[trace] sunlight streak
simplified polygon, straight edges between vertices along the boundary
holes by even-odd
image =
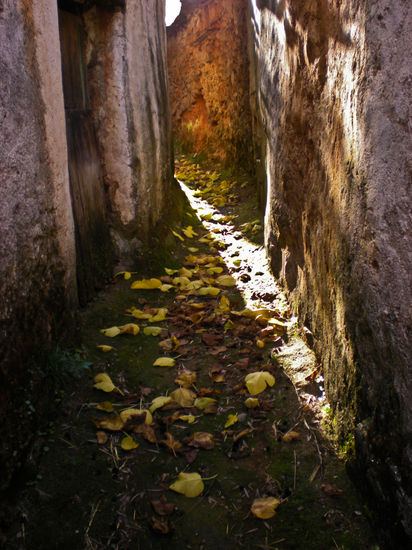
[[[179,14],[181,10],[181,1],[179,0],[166,0],[166,9],[165,20],[166,26],[170,26],[172,24]]]

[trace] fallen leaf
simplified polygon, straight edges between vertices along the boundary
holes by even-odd
[[[131,436],[127,436],[123,438],[121,442],[121,448],[126,451],[132,450],[138,447],[139,445],[139,443],[135,442]]]
[[[126,271],[122,271],[117,273],[114,275],[114,278],[117,278],[119,276],[123,276],[124,280],[127,280],[131,278],[131,272]]]
[[[140,332],[140,327],[137,325],[133,323],[129,323],[122,326],[118,327],[119,329],[121,334],[125,334],[136,335]]]
[[[159,308],[156,314],[149,319],[149,322],[153,323],[154,322],[160,322],[165,320],[168,312],[168,309],[166,308]]]
[[[130,308],[132,309],[128,310],[132,315],[134,318],[139,319],[147,320],[151,318],[153,314],[145,312],[135,308]]]
[[[94,388],[101,390],[108,393],[112,392],[115,388],[114,384],[112,382],[110,376],[105,373],[98,373],[94,378]]]
[[[178,478],[169,488],[170,489],[189,498],[194,498],[198,496],[202,493],[204,489],[204,485],[201,476],[197,473],[188,473],[180,472]]]
[[[163,329],[161,327],[151,326],[147,326],[149,327],[144,327],[143,332],[145,335],[150,336],[159,336],[161,333]]]
[[[209,286],[211,287],[203,287],[198,290],[198,294],[202,296],[205,295],[211,295],[215,296],[219,294],[220,293],[220,289],[213,287]]]
[[[101,410],[108,413],[113,412],[114,410],[113,404],[109,401],[104,401],[106,402],[102,402],[96,406],[96,409]]]
[[[215,310],[221,313],[228,313],[230,310],[230,302],[228,298],[224,295],[222,295],[218,306]]]
[[[181,420],[186,422],[190,424],[192,424],[196,419],[197,418],[193,415],[182,415],[178,416],[177,420]]]
[[[115,337],[121,333],[120,329],[116,326],[114,326],[109,328],[100,330],[100,333],[106,336],[111,338]]]
[[[191,407],[196,399],[196,394],[190,390],[186,388],[180,388],[170,393],[170,397],[183,408]]]
[[[204,410],[207,406],[209,404],[216,403],[216,400],[212,398],[206,397],[200,397],[202,398],[197,398],[194,402],[194,406],[200,410]]]
[[[165,272],[169,275],[173,275],[177,273],[179,271],[176,269],[164,268]]]
[[[232,276],[228,275],[222,275],[216,278],[216,283],[222,286],[228,287],[232,287],[236,285],[236,281]]]
[[[246,385],[249,392],[252,396],[259,394],[265,390],[268,385],[272,387],[274,385],[275,381],[274,377],[270,373],[266,371],[259,371],[252,373],[248,374],[245,378]]]
[[[254,500],[252,504],[251,511],[254,516],[260,519],[267,519],[271,518],[276,514],[276,510],[280,503],[280,501],[273,497],[268,497],[264,498],[259,498]]]
[[[95,421],[96,427],[99,428],[105,429],[111,431],[121,431],[125,425],[119,416],[114,416],[112,417],[108,417],[104,419]]]
[[[161,520],[153,516],[149,519],[149,524],[152,530],[163,535],[166,535],[170,533],[171,529],[167,521],[168,520]]]
[[[177,377],[174,381],[176,384],[184,388],[190,388],[196,381],[197,375],[193,372],[186,369],[184,369],[179,373]]]
[[[301,439],[301,435],[298,432],[294,431],[288,431],[282,438],[283,442],[288,443]]]
[[[152,443],[156,443],[156,436],[154,430],[150,425],[142,423],[138,425],[133,428],[133,432],[136,434],[141,435],[149,442]]]
[[[193,238],[193,236],[198,236],[198,234],[193,230],[192,226],[188,226],[187,228],[183,229],[182,230],[182,231],[186,237],[191,238]]]
[[[159,279],[153,278],[149,279],[138,280],[133,282],[130,288],[133,289],[141,289],[143,290],[158,289],[162,286],[162,282]]]
[[[183,242],[184,242],[184,238],[179,234],[172,230],[172,234],[178,238]]]
[[[111,346],[105,345],[97,345],[96,347],[102,351],[102,352],[106,353],[110,351],[117,349]]]
[[[256,398],[249,398],[245,400],[245,406],[248,408],[255,408],[259,406],[259,400]]]
[[[238,416],[235,414],[229,414],[228,419],[224,426],[224,428],[227,428],[233,425],[239,421]]]
[[[336,488],[336,487],[329,484],[322,484],[321,486],[321,490],[326,494],[329,496],[333,497],[337,497],[341,496],[344,492],[343,490]]]
[[[159,500],[153,501],[151,501],[151,504],[156,514],[160,516],[166,516],[172,514],[176,509],[176,505],[172,503],[167,502],[165,495],[162,495]]]
[[[197,448],[201,448],[206,450],[210,450],[214,448],[215,444],[212,434],[205,432],[195,432],[191,437],[184,440],[189,446]]]
[[[142,417],[144,413],[144,423],[151,424],[153,421],[152,415],[150,411],[146,409],[136,409],[130,408],[132,409],[127,409],[120,412],[120,417],[122,421],[126,424],[131,419],[139,424],[143,422]]]
[[[168,292],[172,287],[173,289],[173,285],[169,284],[162,284],[161,288],[160,286],[160,291],[164,292]]]
[[[103,431],[97,431],[96,434],[96,439],[98,444],[100,445],[105,444],[108,440],[108,435]]]
[[[173,358],[165,357],[160,357],[153,362],[153,366],[166,367],[172,367],[175,365],[175,361]]]
[[[173,435],[166,431],[165,435],[166,439],[159,442],[160,443],[165,446],[176,456],[176,450],[179,450],[182,446],[182,444],[173,437]]]
[[[161,408],[168,403],[172,402],[172,398],[169,396],[159,396],[153,400],[149,409],[150,412],[152,413],[158,409]]]

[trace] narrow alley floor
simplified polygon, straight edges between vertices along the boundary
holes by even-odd
[[[377,549],[363,509],[339,459],[319,428],[328,409],[323,393],[321,373],[312,353],[303,343],[279,288],[268,272],[261,240],[262,229],[256,205],[245,181],[235,181],[226,173],[205,170],[181,157],[176,174],[191,200],[180,226],[171,228],[177,248],[163,256],[154,252],[138,273],[121,272],[82,316],[82,358],[91,364],[78,363],[87,373],[76,382],[74,389],[58,395],[59,412],[40,436],[43,453],[21,496],[19,520],[9,534],[8,548],[25,550],[102,549],[271,549]]]

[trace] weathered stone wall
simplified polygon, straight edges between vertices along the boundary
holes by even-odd
[[[69,190],[59,40],[56,2],[32,2],[28,0],[7,0],[1,3],[0,20],[1,52],[0,63],[0,153],[1,157],[0,212],[0,435],[1,444],[0,469],[2,475],[0,486],[7,480],[11,471],[18,467],[20,458],[32,431],[41,373],[34,369],[37,359],[47,351],[53,338],[59,333],[67,320],[67,314],[75,308],[76,299],[74,230]]]
[[[47,391],[43,384],[47,374],[47,355],[62,333],[77,306],[76,276],[81,279],[82,272],[76,269],[75,235],[79,230],[74,221],[69,181],[68,156],[57,1],[5,0],[0,3],[0,28],[2,54],[0,60],[0,111],[1,129],[0,156],[1,174],[0,197],[0,391],[1,489],[7,483],[13,470],[19,469],[23,455],[35,432],[41,394],[47,403]],[[91,107],[94,120],[78,128],[92,135],[96,126],[97,144],[108,196],[89,196],[103,191],[102,186],[86,188],[87,204],[79,198],[83,210],[82,223],[87,224],[93,204],[107,206],[113,241],[117,248],[118,260],[130,265],[136,261],[136,251],[149,242],[156,228],[173,210],[178,192],[173,185],[172,141],[167,88],[166,37],[163,0],[110,0],[75,2],[64,0],[60,5],[85,24]],[[87,158],[87,135],[73,141],[81,155],[79,183],[87,185],[91,173],[89,164],[98,165],[100,160]],[[87,267],[92,272],[99,248],[90,243],[94,251]]]
[[[407,229],[411,227],[411,149],[409,108],[411,96],[412,5],[406,1],[312,0],[259,0],[254,9],[252,41],[257,98],[251,100],[260,121],[267,178],[266,243],[274,272],[283,279],[299,318],[313,331],[316,350],[323,362],[327,392],[342,441],[355,434],[357,470],[360,481],[369,493],[372,505],[381,512],[382,526],[389,532],[388,545],[398,548],[405,544],[406,536],[412,537],[412,413],[411,240]]]
[[[247,47],[247,2],[236,0],[183,0],[181,12],[173,24],[167,29],[170,96],[174,132],[180,142],[196,151],[204,151],[226,162],[250,166],[252,155],[252,143],[249,101],[249,73]]]
[[[126,2],[125,6],[112,9],[97,6],[84,14],[88,43],[87,59],[91,102],[103,164],[104,180],[109,199],[111,229],[118,259],[127,265],[144,245],[153,229],[171,205],[172,194],[179,192],[173,187],[173,166],[171,128],[167,82],[166,37],[163,0],[139,1]]]

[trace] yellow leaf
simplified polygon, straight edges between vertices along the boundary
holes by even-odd
[[[109,417],[95,422],[97,427],[111,431],[121,431],[123,428],[124,424],[120,417],[119,416],[115,416],[113,417]]]
[[[123,438],[121,442],[121,448],[126,451],[132,450],[138,447],[139,445],[139,443],[135,442],[131,436],[127,436]]]
[[[198,234],[193,230],[192,226],[188,226],[187,228],[183,229],[182,230],[182,231],[186,237],[191,238],[193,238],[193,236],[198,236]]]
[[[218,306],[216,309],[217,312],[226,313],[230,311],[230,302],[228,298],[224,295],[222,295]]]
[[[263,349],[265,345],[264,341],[260,339],[256,339],[256,345],[257,347]]]
[[[180,420],[190,423],[188,424],[192,424],[195,420],[197,418],[193,415],[182,415],[178,417],[178,420]]]
[[[130,288],[133,289],[158,289],[162,286],[162,282],[160,280],[155,278],[150,278],[152,279],[148,279],[138,280],[133,282]]]
[[[198,496],[202,493],[204,489],[204,485],[201,476],[197,473],[186,473],[180,472],[178,478],[169,488],[170,489],[189,498],[193,498]]]
[[[178,270],[176,269],[164,268],[165,271],[167,275],[172,275],[178,272]]]
[[[259,498],[254,500],[252,504],[251,511],[254,516],[260,519],[267,519],[272,518],[276,514],[276,510],[280,503],[280,501],[273,497],[269,497],[265,498]]]
[[[256,398],[249,398],[245,400],[245,406],[248,408],[255,408],[259,406],[259,400]]]
[[[188,249],[191,253],[195,253],[198,252],[199,249],[194,247],[189,247]]]
[[[259,394],[265,390],[268,385],[272,387],[274,385],[275,381],[274,377],[270,373],[266,371],[259,371],[248,374],[245,378],[246,385],[249,392],[252,396]]]
[[[109,328],[100,330],[101,331],[99,332],[108,337],[115,337],[121,333],[119,327],[115,326]]]
[[[136,335],[140,332],[140,327],[137,325],[133,323],[129,323],[119,327],[120,331],[121,334],[125,334]]]
[[[219,266],[220,267],[212,267],[208,268],[206,272],[208,275],[212,275],[221,273],[223,272],[223,268]]]
[[[196,381],[197,376],[196,373],[186,369],[184,369],[184,370],[180,372],[176,379],[173,381],[177,384],[185,388],[190,388]]]
[[[177,286],[181,286],[185,287],[186,286],[191,282],[189,278],[185,277],[175,277],[172,282],[173,282],[173,285]]]
[[[160,396],[156,398],[152,401],[149,411],[152,413],[158,409],[171,402],[172,398],[169,396]]]
[[[159,308],[156,314],[149,319],[149,322],[153,323],[154,322],[160,322],[165,320],[168,312],[168,309],[166,308]]]
[[[160,357],[153,362],[153,366],[166,367],[172,367],[175,365],[175,361],[173,358],[165,357]]]
[[[163,329],[160,327],[151,326],[149,327],[144,327],[143,331],[145,335],[152,336],[159,336],[161,333]]]
[[[112,403],[108,401],[104,401],[106,402],[102,402],[96,406],[96,409],[101,410],[108,413],[115,411]]]
[[[224,331],[233,330],[235,328],[235,324],[229,319],[228,320],[224,326]]]
[[[184,238],[180,235],[174,231],[172,229],[172,234],[178,238],[183,242],[184,242]]]
[[[173,289],[173,285],[169,284],[162,284],[162,287],[161,285],[160,290],[163,292],[168,292],[172,287]]]
[[[173,401],[174,401],[184,408],[192,406],[196,398],[196,394],[190,390],[186,388],[180,388],[173,391],[170,395]]]
[[[150,411],[146,409],[136,409],[130,408],[132,409],[126,409],[120,412],[120,417],[124,424],[131,418],[134,416],[140,416],[144,413],[146,413],[145,416],[145,424],[151,424],[153,421],[152,415]]]
[[[193,275],[193,271],[188,269],[184,267],[182,267],[179,271],[179,276],[182,277],[186,277],[191,278]]]
[[[115,350],[115,348],[111,346],[105,345],[97,345],[96,347],[101,350],[101,351],[106,353],[110,351]]]
[[[232,276],[228,275],[221,275],[216,279],[216,283],[222,286],[231,287],[236,285],[236,281],[235,280]]]
[[[215,296],[219,294],[220,293],[220,289],[213,287],[209,286],[211,287],[204,287],[199,289],[198,292],[199,295],[213,295]]]
[[[112,382],[110,376],[105,373],[98,373],[94,378],[94,382],[95,382],[94,386],[95,388],[103,391],[108,393],[112,392],[115,388],[114,384]]]
[[[233,425],[238,422],[238,416],[235,414],[229,414],[227,422],[225,423],[224,428],[227,428]]]
[[[194,406],[200,410],[201,410],[205,409],[208,405],[212,403],[216,403],[216,399],[205,397],[200,397],[202,398],[197,398],[194,403]]]
[[[122,271],[117,273],[114,275],[115,278],[119,276],[123,276],[125,280],[127,280],[131,278],[131,272],[126,271]]]
[[[146,313],[141,310],[134,308],[132,308],[129,310],[134,318],[139,319],[149,319],[153,316],[152,315],[151,313]]]

